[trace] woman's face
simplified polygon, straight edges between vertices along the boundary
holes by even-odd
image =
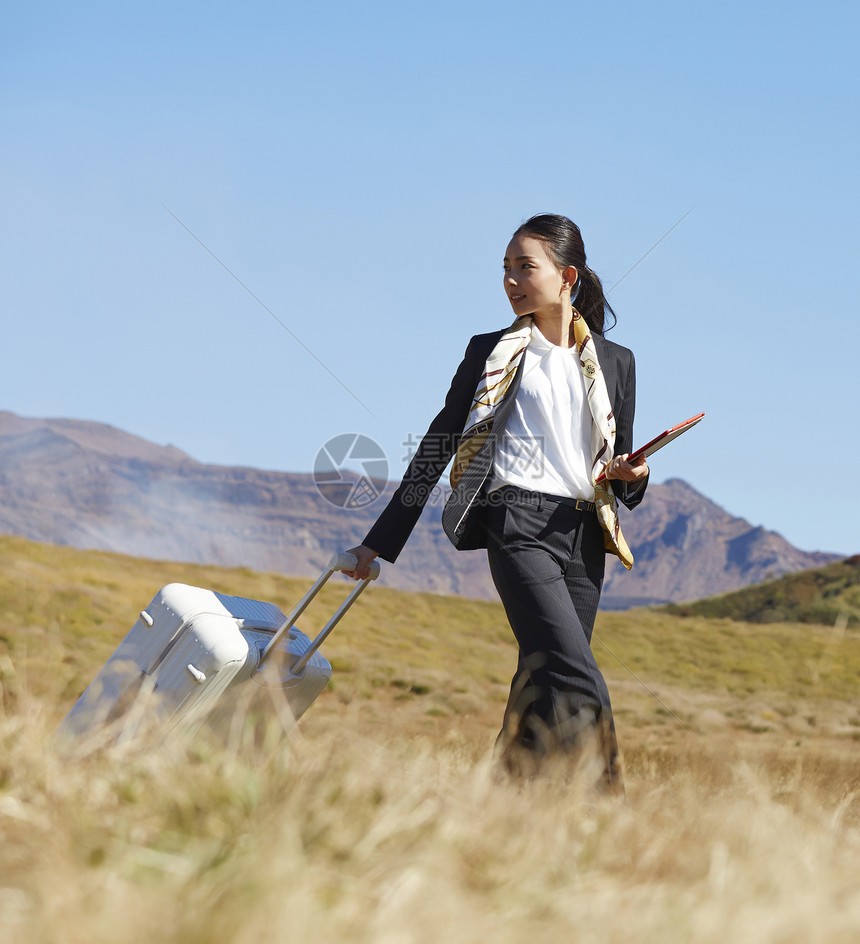
[[[513,238],[507,248],[504,260],[504,288],[516,316],[531,314],[556,314],[563,310],[565,305],[569,306],[569,295],[571,284],[576,280],[576,270],[570,267],[561,272],[548,255],[543,241],[527,234]],[[572,274],[572,278],[564,278]]]

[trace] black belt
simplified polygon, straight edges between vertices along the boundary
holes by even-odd
[[[554,495],[537,491],[530,491],[514,485],[505,485],[497,491],[515,495],[516,500],[541,505],[547,501],[575,508],[577,511],[594,512],[596,507],[594,502],[565,496]]]

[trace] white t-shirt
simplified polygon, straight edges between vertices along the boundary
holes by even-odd
[[[586,395],[582,370],[575,347],[564,348],[548,342],[535,325],[525,352],[521,382],[510,414],[495,455],[491,491],[506,484],[515,485],[525,489],[592,501],[594,497],[590,468],[592,418]]]

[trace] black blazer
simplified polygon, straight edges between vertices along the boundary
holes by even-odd
[[[470,411],[476,388],[484,370],[487,358],[507,328],[473,337],[453,379],[442,409],[431,423],[392,498],[362,542],[386,561],[394,562],[408,539],[429,497],[456,450]],[[456,547],[463,550],[486,547],[486,531],[481,525],[483,489],[492,468],[497,443],[513,404],[521,379],[524,358],[511,385],[496,411],[492,430],[477,456],[472,461],[447,502],[442,515],[443,528]],[[631,351],[598,335],[592,335],[616,420],[615,454],[629,453],[632,449],[632,431],[635,406],[635,361]],[[631,508],[641,502],[647,483],[646,479],[633,485],[613,479],[612,486],[618,500]]]

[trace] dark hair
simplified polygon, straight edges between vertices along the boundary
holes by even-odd
[[[596,334],[603,335],[606,311],[612,315],[613,322],[609,329],[617,323],[617,317],[605,297],[600,278],[587,266],[585,248],[579,227],[566,217],[554,214],[539,214],[532,217],[519,226],[512,237],[528,235],[538,239],[545,243],[548,253],[560,270],[568,266],[575,267],[579,275],[579,289],[575,299],[575,307],[583,316],[590,329]]]

